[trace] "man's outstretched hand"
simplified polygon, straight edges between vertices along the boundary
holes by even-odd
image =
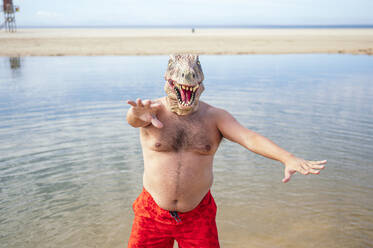
[[[327,162],[326,160],[320,161],[310,161],[295,157],[293,157],[293,158],[286,162],[285,165],[285,172],[284,170],[285,175],[284,179],[281,181],[284,183],[288,182],[290,180],[291,176],[297,172],[298,172],[304,175],[313,174],[319,174],[321,170],[325,168],[324,164],[328,163]]]
[[[146,123],[150,124],[150,123],[154,126],[158,128],[162,128],[163,126],[164,125],[160,122],[156,116],[157,111],[161,106],[161,104],[156,102],[152,102],[151,100],[146,100],[142,101],[139,97],[136,101],[128,100],[127,103],[132,106],[132,113],[134,117]]]

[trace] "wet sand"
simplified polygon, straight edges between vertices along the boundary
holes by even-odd
[[[67,55],[80,56],[125,55],[162,55],[176,53],[221,54],[283,54],[306,53],[331,53],[364,54],[373,55],[373,29],[196,29],[194,33],[189,29],[20,29],[15,33],[0,32],[0,56],[63,56]]]

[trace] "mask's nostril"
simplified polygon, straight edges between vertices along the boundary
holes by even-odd
[[[184,73],[182,73],[182,77],[184,77]]]
[[[193,78],[195,78],[195,74],[193,72]]]

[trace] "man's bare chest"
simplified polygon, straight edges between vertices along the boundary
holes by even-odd
[[[179,119],[171,118],[161,118],[160,120],[164,124],[163,128],[159,129],[152,126],[142,129],[142,139],[147,143],[147,147],[155,151],[164,152],[174,152],[189,151],[207,155],[215,153],[221,139],[221,135],[213,123],[209,123],[207,119],[189,118],[183,118]]]

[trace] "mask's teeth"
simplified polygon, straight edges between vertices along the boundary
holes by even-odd
[[[182,89],[194,92],[199,88],[199,85],[193,86],[195,87],[189,86],[188,86],[177,84],[175,81],[174,85],[178,87],[180,89]]]

